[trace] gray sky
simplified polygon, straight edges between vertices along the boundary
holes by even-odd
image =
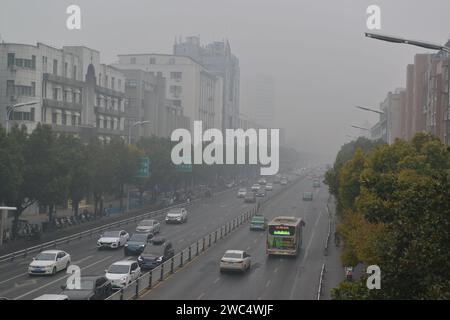
[[[310,0],[130,0],[124,1],[102,0],[38,0],[0,0],[0,34],[5,41],[34,44],[39,41],[56,46],[80,44],[100,50],[102,62],[109,63],[115,60],[117,54],[140,52],[171,53],[175,36],[200,35],[202,43],[229,38],[233,52],[240,58],[241,75],[270,74],[276,78],[277,118],[280,126],[287,129],[288,141],[303,151],[333,155],[346,140],[345,134],[358,135],[357,129],[349,128],[351,124],[361,125],[367,118],[373,124],[378,117],[353,108],[357,104],[378,107],[388,91],[405,86],[406,65],[412,62],[415,53],[428,52],[424,49],[373,41],[363,37],[366,27],[366,8],[373,3],[381,7],[382,28],[379,32],[445,44],[450,34],[450,0]],[[71,4],[80,5],[82,12],[82,31],[70,31],[65,28],[66,7]]]

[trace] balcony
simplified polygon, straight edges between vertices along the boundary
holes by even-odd
[[[43,80],[69,86],[81,88],[83,87],[84,83],[80,81],[65,77],[59,76],[49,73],[44,73],[43,76]]]
[[[52,130],[56,132],[67,133],[80,133],[81,129],[79,126],[65,125],[55,124],[51,124],[51,126]]]
[[[96,93],[101,94],[107,96],[121,98],[125,98],[125,93],[117,91],[111,89],[98,86],[97,85],[95,89]]]
[[[82,110],[83,106],[82,104],[69,102],[59,101],[52,99],[43,98],[43,107],[52,108],[56,108],[68,110],[72,110],[80,112]]]
[[[97,128],[97,130],[98,134],[115,135],[125,135],[125,131],[118,129],[101,128]]]
[[[102,107],[96,106],[95,105],[94,110],[95,112],[99,114],[114,116],[121,117],[125,116],[125,112],[119,110],[111,109],[107,109]]]

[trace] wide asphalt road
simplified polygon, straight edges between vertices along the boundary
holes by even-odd
[[[307,223],[303,230],[303,244],[301,252],[297,257],[268,257],[265,252],[266,232],[250,231],[247,223],[242,226],[228,237],[220,241],[209,249],[198,258],[175,273],[166,280],[158,284],[151,290],[142,295],[140,299],[214,299],[239,300],[244,299],[257,300],[290,299],[316,299],[322,264],[325,260],[324,248],[328,231],[329,216],[326,209],[327,201],[329,197],[327,187],[323,185],[319,188],[313,188],[313,179],[305,178],[298,183],[268,203],[260,212],[269,219],[282,215],[302,217]],[[250,270],[243,274],[219,273],[219,262],[225,251],[230,249],[245,250],[252,256],[252,265]],[[304,191],[311,191],[314,195],[314,201],[303,201],[302,196]],[[333,265],[336,272],[340,272],[338,255],[337,258],[326,262]]]
[[[216,196],[193,203],[188,209],[189,220],[186,224],[178,225],[169,225],[161,224],[161,235],[173,243],[176,251],[181,250],[204,235],[214,230],[237,215],[250,209],[255,204],[245,204],[242,199],[238,199],[234,190]],[[68,275],[63,271],[54,276],[34,276],[30,277],[27,273],[27,268],[32,258],[28,257],[9,262],[0,264],[0,297],[6,297],[12,299],[32,299],[46,293],[61,293],[61,285],[65,284]],[[112,263],[123,259],[136,259],[136,257],[125,257],[122,249],[114,250],[105,250],[99,251],[96,247],[97,236],[74,241],[66,245],[62,245],[56,249],[64,250],[71,255],[72,263],[80,267],[82,275],[95,275],[104,274],[104,270],[108,268]],[[130,224],[121,228],[132,234],[136,228],[136,224]],[[282,187],[275,185],[274,191]],[[160,216],[161,221],[165,216]]]

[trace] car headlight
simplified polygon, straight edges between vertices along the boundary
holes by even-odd
[[[145,247],[145,244],[141,244],[140,247],[143,248]]]
[[[163,258],[163,256],[159,256],[161,257],[158,257],[156,261],[159,262],[161,262]]]
[[[139,261],[143,261],[143,259],[140,255],[137,259]]]
[[[178,217],[175,219],[180,220],[181,220],[181,217]]]
[[[128,243],[127,243],[123,246],[128,247]]]

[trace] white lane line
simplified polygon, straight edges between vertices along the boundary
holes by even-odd
[[[265,287],[269,287],[271,283],[271,280],[268,280],[265,286]]]
[[[311,234],[308,244],[305,250],[305,254],[303,257],[299,268],[297,268],[296,274],[294,279],[294,283],[291,290],[290,297],[289,299],[292,300],[293,298],[294,292],[297,285],[299,273],[300,273],[300,269],[304,266],[304,263],[309,253],[309,250],[313,240],[318,222],[319,221],[322,214],[322,210],[320,210],[319,216],[318,214],[315,224],[314,222],[314,227]]]
[[[216,279],[216,281],[215,279],[213,283],[216,284],[219,280],[220,282],[220,277]]]
[[[199,300],[206,294],[204,293],[200,294],[197,298],[197,300]]]
[[[254,239],[254,243],[257,243],[258,239]]]
[[[246,251],[249,251],[251,247],[249,245],[246,249]]]
[[[274,273],[277,273],[278,272],[278,268],[277,266],[274,270]]]
[[[70,276],[68,274],[48,283],[42,286],[30,291],[15,298],[14,299],[14,300],[18,300],[40,290],[64,279]],[[111,256],[109,256],[105,258],[97,261],[85,267],[81,268],[81,270],[84,270],[109,259],[113,257]]]
[[[70,263],[75,264],[80,264],[80,263],[89,259],[93,257],[92,255],[85,257],[76,261],[73,261]]]
[[[28,273],[23,273],[18,275],[2,281],[1,280],[0,284],[2,284],[15,279],[21,277],[25,275],[28,275]]]
[[[177,242],[181,243],[185,241],[185,239],[181,239]]]

